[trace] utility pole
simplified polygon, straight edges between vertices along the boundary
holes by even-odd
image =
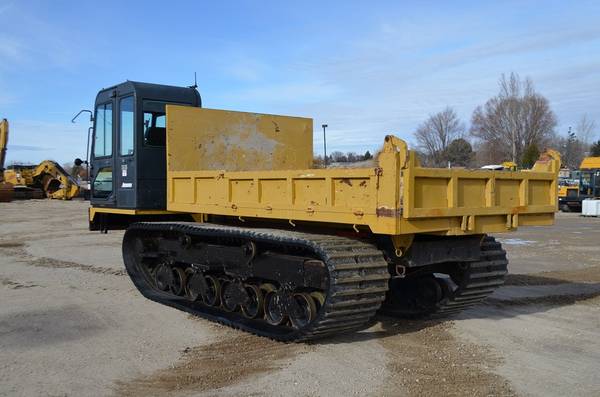
[[[326,128],[329,126],[326,124],[322,124],[323,131],[324,147],[324,162],[326,166],[327,164],[327,158],[326,141]]]

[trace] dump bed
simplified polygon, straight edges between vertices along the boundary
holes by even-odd
[[[172,211],[200,214],[224,215],[244,218],[262,218],[286,220],[294,224],[296,220],[345,225],[356,229],[369,228],[374,234],[409,235],[417,233],[430,233],[453,235],[510,231],[521,225],[552,225],[557,205],[557,179],[560,163],[558,154],[552,151],[544,154],[531,170],[517,172],[458,169],[422,168],[415,153],[408,150],[405,142],[393,136],[387,136],[381,152],[371,168],[310,169],[307,163],[307,152],[312,158],[312,123],[305,119],[276,116],[167,106],[167,149],[168,209]],[[218,160],[207,158],[206,145],[219,146]],[[299,164],[307,164],[303,169],[292,167]]]

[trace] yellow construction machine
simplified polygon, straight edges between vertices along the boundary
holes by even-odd
[[[7,202],[12,201],[13,196],[14,188],[12,184],[5,181],[4,174],[4,167],[6,158],[6,154],[8,142],[9,126],[7,119],[2,119],[0,122],[0,202]]]
[[[0,201],[10,201],[14,198],[23,199],[46,198],[69,200],[79,195],[80,187],[76,180],[62,167],[57,163],[50,160],[46,160],[37,165],[21,165],[15,164],[4,167],[8,142],[9,126],[7,119],[0,120]]]
[[[46,198],[69,200],[78,196],[80,191],[80,187],[76,180],[61,166],[56,162],[49,160],[45,160],[37,165],[12,165],[8,166],[4,173],[5,180],[14,186],[16,198],[27,199],[48,197]]]
[[[545,152],[530,170],[512,171],[425,168],[403,140],[388,134],[375,164],[367,168],[313,168],[313,126],[312,119],[201,108],[200,96],[194,88],[127,82],[100,91],[95,102],[91,164],[91,207],[89,211],[90,230],[126,229],[122,249],[125,267],[135,286],[146,298],[208,319],[281,341],[304,341],[364,328],[378,311],[401,317],[449,315],[478,303],[503,284],[507,269],[506,252],[490,234],[512,232],[520,226],[552,225],[557,207],[557,179],[561,156],[553,150]]]
[[[583,200],[591,198],[600,198],[600,157],[585,157],[581,163],[579,169],[571,172],[571,178],[559,182],[559,187],[558,196],[560,209],[567,212],[572,211],[581,211]]]

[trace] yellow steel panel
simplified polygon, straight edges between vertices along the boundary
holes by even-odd
[[[280,205],[287,205],[289,198],[288,186],[289,186],[287,179],[283,178],[277,179],[265,179],[259,181],[260,197],[260,203],[267,206]]]
[[[194,194],[194,190],[193,179],[188,177],[189,178],[173,178],[172,182],[173,190],[173,197],[177,197],[181,202],[188,203],[194,203],[195,199]]]
[[[334,187],[332,200],[333,206],[338,207],[350,208],[364,206],[373,206],[374,204],[369,178],[333,178],[332,181]]]
[[[316,206],[324,206],[328,204],[326,201],[327,181],[325,178],[315,179],[317,178],[305,179],[295,178],[293,181],[293,204],[312,208]]]
[[[529,205],[551,205],[551,199],[554,195],[552,194],[551,185],[551,181],[529,181]]]
[[[230,181],[230,187],[231,201],[236,205],[245,204],[249,203],[250,204],[256,203],[259,201],[257,200],[258,194],[257,185],[253,179],[234,179]]]
[[[458,207],[485,207],[485,195],[481,193],[485,192],[486,184],[486,179],[459,179],[457,188],[458,190],[457,194],[458,198]]]
[[[481,233],[490,233],[498,231],[498,226],[502,224],[502,231],[505,231],[509,229],[506,224],[506,215],[492,215],[488,216],[475,216],[473,221],[474,225],[474,230],[477,230]]]
[[[504,207],[514,207],[520,205],[520,197],[519,193],[520,181],[518,180],[506,179],[496,179],[495,184],[495,202],[497,206]]]
[[[542,213],[540,214],[525,214],[519,215],[519,226],[543,226],[552,225],[554,220],[554,213]]]
[[[448,207],[448,186],[449,178],[433,178],[419,177],[415,179],[415,208],[444,208]]]
[[[313,149],[312,132],[312,119],[262,114],[167,105],[167,162],[169,171],[219,170],[235,171],[262,170],[305,169],[312,166]]]
[[[225,190],[220,188],[221,187],[218,183],[217,179],[213,178],[195,178],[196,190],[196,203],[219,204],[227,201],[227,195]]]

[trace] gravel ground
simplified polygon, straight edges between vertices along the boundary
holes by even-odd
[[[515,233],[499,236],[509,254],[511,273],[505,285],[484,304],[464,312],[450,321],[405,321],[379,316],[372,327],[360,332],[309,344],[282,344],[216,325],[146,300],[135,289],[124,272],[120,254],[121,231],[105,235],[87,231],[86,202],[36,201],[0,203],[0,395],[98,396],[103,395],[143,396],[154,395],[189,396],[291,396],[319,396],[524,395],[587,396],[600,395],[600,342],[600,219],[580,217],[576,214],[559,214],[555,227],[524,228]]]

